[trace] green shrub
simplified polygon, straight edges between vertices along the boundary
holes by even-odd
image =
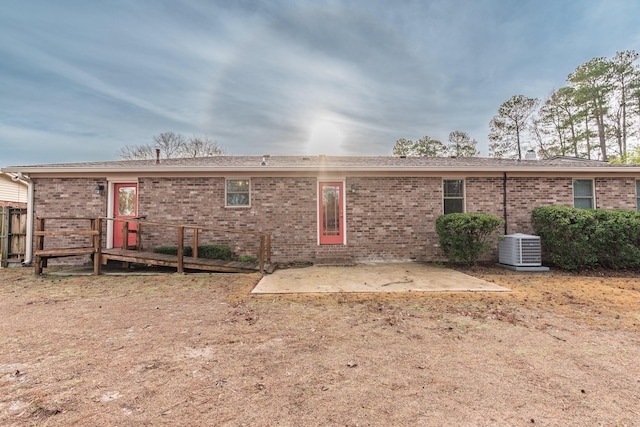
[[[624,269],[640,267],[640,215],[634,211],[616,211],[596,210],[594,214],[597,224],[594,234],[593,239],[595,243],[599,265],[606,268],[613,269]]]
[[[230,260],[234,258],[234,254],[228,246],[222,245],[205,245],[203,246],[198,246],[198,254],[199,258],[214,259],[226,260]]]
[[[640,213],[633,211],[599,210],[581,209],[557,206],[535,208],[532,213],[532,221],[535,233],[540,236],[544,255],[550,262],[559,267],[568,270],[599,267],[613,269],[640,268]]]
[[[238,261],[242,262],[251,263],[255,263],[257,262],[257,258],[252,256],[245,255],[238,258]]]
[[[504,224],[503,220],[493,215],[478,213],[454,213],[440,216],[436,221],[436,228],[439,238],[441,248],[450,261],[459,262],[469,265],[475,264],[481,255],[493,246],[489,241],[489,237],[496,229]]]
[[[593,267],[597,265],[597,253],[592,241],[592,236],[595,230],[595,221],[593,215],[593,210],[578,209],[563,206],[537,207],[532,211],[532,222],[535,234],[541,237],[542,250],[551,263],[563,269],[574,270],[581,268]]]
[[[178,247],[176,246],[158,246],[153,249],[153,252],[158,253],[172,255],[176,256],[177,254]],[[193,255],[193,251],[191,246],[184,246],[183,249],[183,255],[186,256],[191,256]]]
[[[233,253],[229,247],[224,245],[204,245],[202,246],[198,246],[198,258],[211,259],[230,260],[234,258]],[[154,248],[154,252],[172,255],[177,255],[177,246],[161,246]],[[184,246],[183,251],[185,256],[193,256],[193,251],[191,246]]]

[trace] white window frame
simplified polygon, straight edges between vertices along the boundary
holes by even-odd
[[[590,199],[592,205],[590,209],[596,209],[595,185],[595,179],[591,178],[572,178],[572,183],[573,206],[575,208],[576,203],[576,198],[583,199]],[[591,185],[591,197],[580,196],[576,197],[575,192],[575,181],[590,181]]]
[[[462,200],[462,213],[466,213],[466,180],[463,178],[442,178],[442,211],[445,215],[445,202],[448,198],[448,200]],[[462,197],[446,197],[445,192],[445,181],[462,181],[462,193],[463,191]]]
[[[251,183],[251,179],[246,177],[239,177],[237,178],[225,178],[225,182],[224,187],[225,189],[224,194],[225,208],[247,208],[251,207],[251,190],[252,186]],[[244,205],[232,205],[228,204],[228,181],[248,181],[248,204]],[[239,192],[232,192],[232,194],[237,193],[239,194]]]

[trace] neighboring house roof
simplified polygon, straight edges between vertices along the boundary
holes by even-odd
[[[517,160],[476,157],[408,157],[374,156],[304,156],[224,156],[189,158],[163,159],[157,165],[155,160],[132,160],[16,166],[2,168],[6,172],[71,174],[96,173],[200,172],[233,171],[246,172],[285,171],[364,171],[387,172],[416,171],[514,172],[518,171],[537,172],[590,172],[627,172],[640,173],[640,165],[611,164],[607,162],[563,157],[541,160]]]

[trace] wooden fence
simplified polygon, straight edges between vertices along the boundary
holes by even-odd
[[[9,264],[16,263],[20,263],[25,260],[26,242],[27,209],[19,207],[0,206],[0,265],[6,268]]]

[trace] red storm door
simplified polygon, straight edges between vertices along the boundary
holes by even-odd
[[[344,233],[343,198],[344,190],[343,183],[337,182],[323,182],[319,184],[319,222],[320,244],[344,244]]]
[[[114,218],[128,219],[137,217],[138,213],[137,183],[121,183],[119,184],[114,184]],[[113,234],[113,247],[118,248],[122,247],[123,239],[122,226],[122,222],[114,221]],[[136,246],[136,233],[128,233],[128,246]],[[129,230],[136,230],[136,224],[129,223]]]

